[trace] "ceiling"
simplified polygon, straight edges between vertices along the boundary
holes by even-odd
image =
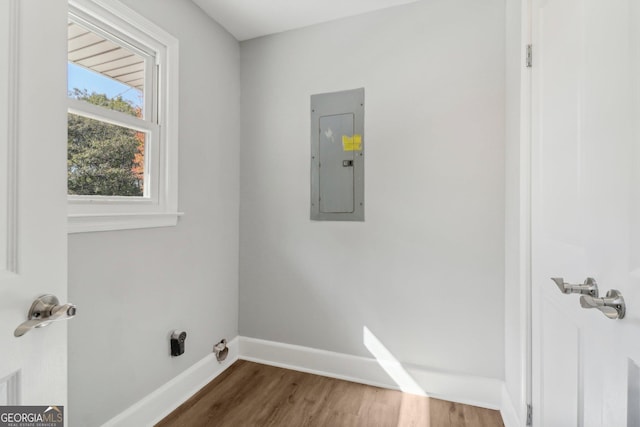
[[[418,0],[192,0],[210,16],[225,28],[237,39],[241,41],[333,20],[417,1]]]
[[[417,1],[418,0],[192,0],[197,4],[209,15],[224,27],[237,39],[241,41],[355,15]],[[68,41],[69,61],[112,78],[130,86],[143,90],[144,82],[144,59],[127,49],[73,22],[69,22],[68,31]]]

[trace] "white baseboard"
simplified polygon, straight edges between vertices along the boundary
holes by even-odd
[[[505,427],[521,427],[525,424],[521,421],[515,408],[512,400],[505,384],[503,384],[502,391],[502,401],[500,410],[503,420]]]
[[[408,390],[404,387],[400,387],[384,369],[385,361],[380,362],[374,358],[362,357],[299,346],[245,337],[237,337],[229,342],[229,355],[222,365],[216,361],[214,354],[210,354],[176,377],[107,422],[101,427],[132,427],[151,426],[161,420],[239,359],[381,387],[418,393],[445,400],[487,408],[500,410],[506,427],[520,427],[521,424],[503,381],[491,378],[438,372],[414,366],[393,366],[402,368],[405,378],[410,378],[416,387]]]
[[[401,389],[376,359],[356,356],[299,346],[239,336],[239,358],[246,360],[315,374],[392,389]],[[418,367],[403,367],[407,375],[413,379],[415,384],[428,396],[455,402],[493,409],[501,409],[503,381],[491,378],[462,375],[432,371]]]
[[[102,427],[131,427],[152,426],[161,420],[234,363],[238,358],[238,338],[236,337],[228,343],[229,352],[225,361],[221,363],[217,362],[215,354],[211,353],[180,374],[115,417],[105,423]]]

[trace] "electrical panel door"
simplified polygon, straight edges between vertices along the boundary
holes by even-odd
[[[350,113],[320,117],[319,149],[319,210],[323,213],[354,213],[354,207],[354,165],[354,151],[344,151],[342,141],[343,135],[353,135],[354,131],[353,121],[354,115]]]
[[[364,221],[364,88],[347,91],[315,95],[311,96],[311,220]]]

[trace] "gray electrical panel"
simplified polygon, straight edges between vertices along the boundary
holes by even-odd
[[[313,95],[311,97],[311,220],[346,221],[364,221],[364,88],[353,90]]]

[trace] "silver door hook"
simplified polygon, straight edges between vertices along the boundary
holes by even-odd
[[[581,306],[584,308],[598,308],[604,315],[610,319],[620,319],[624,318],[626,311],[626,305],[623,297],[618,290],[609,290],[604,298],[594,298],[590,296],[582,296],[580,299]]]
[[[19,325],[14,332],[14,337],[20,337],[34,328],[39,328],[47,326],[54,321],[72,318],[76,315],[76,306],[72,304],[68,304],[60,305],[58,298],[53,295],[42,295],[33,302],[28,314],[28,320]]]
[[[595,279],[589,277],[585,279],[584,284],[571,284],[564,282],[564,278],[552,278],[562,293],[569,294],[576,293],[593,297],[598,297],[599,295],[598,286]]]

